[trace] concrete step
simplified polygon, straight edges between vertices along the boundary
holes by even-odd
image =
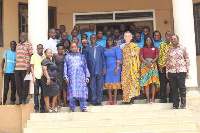
[[[166,110],[171,109],[173,105],[171,104],[173,103],[154,103],[152,104],[141,104],[125,105],[112,105],[96,106],[92,106],[88,105],[88,108],[87,108],[89,112],[126,112],[139,111],[143,111],[160,110]],[[63,107],[58,111],[61,112],[67,112],[69,111],[69,107]],[[79,106],[76,106],[75,111],[76,112],[81,112],[81,110]]]
[[[143,126],[139,125],[118,126],[97,127],[73,127],[69,128],[65,127],[59,128],[26,128],[24,129],[24,133],[113,133],[130,132],[138,132],[136,133],[142,132],[151,133],[155,132],[160,133],[170,133],[174,132],[179,133],[177,132],[184,133],[196,133],[197,131],[196,129],[192,129],[193,126],[194,128],[194,124],[191,124],[191,129],[185,129],[181,126],[183,125],[173,124],[166,124],[164,125],[147,125]]]
[[[123,119],[132,118],[153,118],[160,117],[185,116],[193,116],[193,112],[192,110],[184,109],[180,110],[164,110],[146,111],[134,111],[134,110],[130,112],[131,111],[111,112],[83,112],[85,113],[80,112],[66,113],[68,112],[62,113],[32,113],[30,116],[30,120],[34,121],[38,121],[57,120],[89,120],[108,119],[114,119],[125,118]]]
[[[151,124],[164,124],[169,123],[167,124],[186,123],[196,123],[195,118],[196,117],[188,116],[179,116],[175,117],[174,116],[170,117],[165,117],[149,118],[131,118],[123,119],[125,118],[113,119],[108,119],[90,120],[58,120],[40,121],[35,121],[31,120],[27,121],[27,126],[28,128],[35,127],[65,127],[82,126],[106,126],[121,125],[138,124],[144,125]]]

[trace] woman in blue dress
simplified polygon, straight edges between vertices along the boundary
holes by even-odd
[[[120,77],[121,73],[121,67],[122,55],[120,47],[116,46],[114,48],[114,41],[112,37],[109,37],[106,42],[106,48],[104,52],[104,53],[106,60],[106,72],[105,79],[104,90],[108,90],[109,98],[109,103],[108,101],[107,105],[117,105],[117,89],[121,89]],[[114,101],[112,101],[112,90],[114,90]]]

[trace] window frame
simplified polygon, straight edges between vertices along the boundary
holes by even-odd
[[[73,13],[73,26],[75,26],[77,24],[87,24],[92,22],[93,23],[116,23],[123,22],[121,23],[126,22],[131,22],[146,21],[153,21],[153,28],[155,31],[156,27],[156,22],[155,9],[151,9],[153,10],[134,10],[120,11],[104,12],[95,12],[79,13]],[[135,13],[137,12],[152,12],[153,14],[153,18],[148,18],[132,19],[126,19],[116,20],[115,18],[115,14],[118,13]],[[76,16],[79,15],[90,15],[95,14],[93,15],[98,14],[110,14],[112,13],[113,15],[113,20],[96,20],[80,21],[76,22]]]
[[[1,2],[0,7],[1,5],[0,9],[1,11],[0,12],[1,12],[0,16],[0,20],[2,25],[0,25],[1,26],[1,30],[0,31],[2,36],[0,36],[1,38],[0,43],[0,47],[3,47],[4,46],[3,41],[3,0],[0,0],[0,4]]]

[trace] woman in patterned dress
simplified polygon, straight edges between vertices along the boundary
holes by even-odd
[[[145,89],[145,91],[147,99],[147,103],[151,102],[150,101],[149,96],[149,87],[151,84],[152,96],[152,103],[156,102],[155,101],[155,90],[159,90],[160,85],[158,71],[157,67],[158,53],[159,53],[157,48],[155,47],[154,46],[153,41],[151,37],[147,37],[145,40],[145,42],[144,46],[140,51],[140,61],[142,62],[141,69],[141,73],[140,86],[144,88],[142,89]]]
[[[77,52],[78,50],[78,44],[74,43],[72,43],[70,49],[71,47],[71,53],[70,53],[67,55],[66,55],[64,63],[64,78],[67,84],[67,100],[69,101],[70,111],[70,112],[74,112],[76,103],[75,104],[76,100],[79,100],[81,108],[83,112],[87,112],[87,101],[86,101],[88,97],[88,89],[87,84],[89,81],[89,79],[90,75],[88,70],[86,61],[83,55]]]
[[[140,74],[139,73],[140,69],[140,65],[139,54],[140,49],[138,45],[132,42],[131,43],[132,37],[132,33],[128,31],[124,33],[124,38],[126,42],[123,48],[122,49],[122,55],[123,57],[122,64],[121,81],[123,93],[123,100],[125,104],[134,103],[133,98],[138,96],[140,95],[139,78]]]

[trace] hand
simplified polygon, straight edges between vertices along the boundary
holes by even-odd
[[[46,85],[50,85],[50,79],[47,79],[47,81]]]
[[[3,69],[2,72],[2,77],[3,77],[5,73]]]
[[[187,71],[186,76],[187,79],[189,75],[189,74]]]
[[[28,67],[27,72],[27,74],[30,74],[31,70],[31,67]]]
[[[163,73],[163,67],[159,66],[159,72],[162,73]]]
[[[89,78],[86,78],[86,83],[89,83]]]
[[[102,74],[105,75],[106,74],[106,70],[104,68]]]
[[[168,74],[167,72],[166,74],[166,78],[169,79]]]
[[[151,68],[152,64],[153,63],[150,62],[146,63],[146,65],[147,67]]]
[[[118,71],[118,70],[119,69],[115,68],[114,74],[117,75]]]
[[[65,80],[66,84],[69,84],[69,78],[66,78]]]
[[[36,82],[36,79],[34,77],[33,79],[33,83],[35,86]]]

